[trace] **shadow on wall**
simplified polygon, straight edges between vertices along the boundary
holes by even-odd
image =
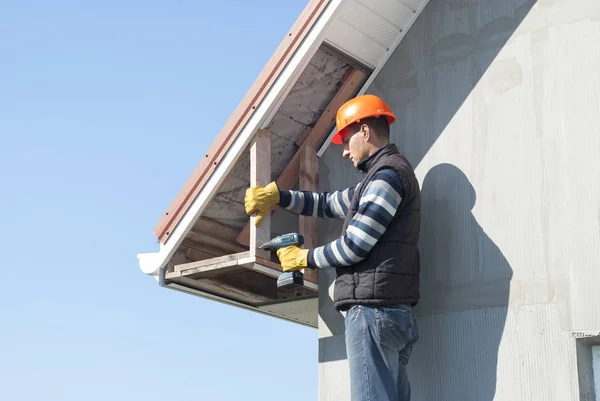
[[[414,349],[409,368],[415,400],[493,400],[496,388],[497,356],[506,318],[512,270],[502,253],[477,222],[471,211],[475,203],[476,193],[468,179],[460,169],[450,164],[440,164],[431,169],[425,177],[422,188],[421,265],[421,301],[414,311],[418,318],[421,337],[418,344]]]
[[[397,116],[397,121],[391,126],[391,134],[406,157],[416,167],[444,130],[494,61],[494,69],[487,74],[486,83],[495,91],[502,92],[520,84],[522,80],[521,67],[513,60],[496,60],[500,51],[517,29],[536,2],[535,0],[430,0],[404,39],[392,55],[367,92],[381,96],[388,102]],[[480,114],[480,119],[486,117]]]
[[[415,400],[492,400],[496,391],[496,373],[498,348],[505,323],[512,270],[501,252],[480,226],[471,212],[476,196],[474,189],[466,176],[453,164],[441,164],[429,170],[422,184],[422,301],[414,310],[419,316],[421,339],[414,349],[409,367]],[[393,138],[401,151],[416,168],[485,75],[485,84],[492,90],[502,92],[520,84],[522,79],[520,67],[514,60],[503,60],[497,56],[535,4],[534,0],[431,0],[367,92],[381,95],[390,104],[398,118],[392,129]],[[343,316],[332,311],[332,305],[326,294],[320,294],[320,316],[335,337],[320,338],[320,362],[344,359]],[[485,119],[485,108],[478,110],[475,104],[470,113],[478,118],[464,119],[474,123],[466,129],[478,136],[486,133],[477,131],[477,120]]]

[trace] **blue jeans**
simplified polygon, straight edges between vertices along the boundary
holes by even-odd
[[[389,307],[382,307],[358,305],[348,310],[345,321],[345,334],[347,357],[349,362],[351,397],[351,401],[409,401],[411,397],[411,391],[406,368],[412,349],[419,336],[416,320],[413,315],[410,307],[401,305]]]

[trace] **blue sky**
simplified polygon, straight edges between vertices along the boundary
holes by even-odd
[[[305,400],[317,398],[317,332],[311,329],[165,289],[140,271],[135,254],[159,250],[151,230],[308,1],[275,0],[211,2],[187,1],[3,1],[0,7],[0,114],[0,251],[3,276],[0,294],[0,382],[2,399],[47,401],[94,400]]]

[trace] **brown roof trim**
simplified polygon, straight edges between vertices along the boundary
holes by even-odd
[[[261,102],[287,63],[308,33],[330,0],[310,0],[307,5],[293,25],[291,29],[268,62],[214,141],[205,156],[196,167],[192,174],[155,227],[152,232],[160,242],[164,244],[216,167],[253,113],[257,105]]]

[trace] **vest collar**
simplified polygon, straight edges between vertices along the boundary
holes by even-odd
[[[374,153],[365,159],[358,163],[357,169],[365,173],[369,171],[382,157],[387,156],[393,154],[397,154],[399,153],[398,149],[396,145],[391,143],[379,149]]]

